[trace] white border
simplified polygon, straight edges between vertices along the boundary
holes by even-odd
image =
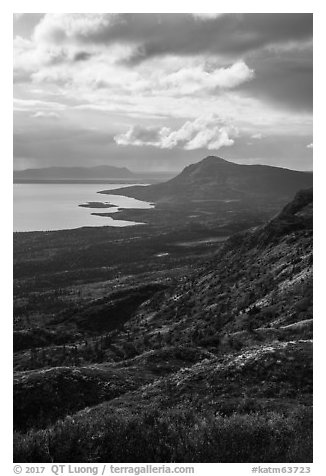
[[[314,360],[315,403],[314,460],[311,474],[324,475],[326,471],[325,444],[325,406],[326,400],[324,380],[325,344],[326,332],[325,325],[326,319],[324,295],[325,267],[326,263],[325,256],[325,209],[326,203],[323,199],[325,184],[325,112],[326,108],[325,93],[325,50],[326,40],[325,3],[320,1],[295,1],[273,0],[273,2],[249,1],[243,2],[231,0],[224,2],[214,2],[205,0],[181,2],[166,0],[162,2],[132,1],[107,2],[95,0],[88,2],[80,0],[70,1],[55,0],[55,2],[27,1],[14,1],[3,6],[0,17],[1,72],[0,79],[2,128],[1,141],[1,192],[2,196],[1,259],[1,295],[2,299],[1,314],[1,382],[1,407],[2,411],[0,448],[3,456],[0,464],[3,468],[3,475],[12,475],[12,384],[12,214],[12,61],[12,13],[35,12],[55,12],[150,12],[214,12],[218,9],[232,13],[253,12],[314,13],[314,194],[315,198],[314,213],[314,294],[315,340]],[[196,474],[226,475],[233,474],[244,476],[250,473],[251,464],[196,464]],[[279,463],[272,466],[287,466]]]

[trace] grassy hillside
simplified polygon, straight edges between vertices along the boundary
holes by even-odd
[[[113,294],[106,291],[113,283],[87,285],[92,298],[80,296],[80,308],[69,314],[66,309],[52,318],[52,332],[66,332],[67,343],[51,343],[51,337],[33,350],[26,348],[16,353],[15,402],[16,408],[14,458],[17,462],[281,462],[312,462],[312,190],[306,190],[297,194],[294,200],[269,222],[236,234],[214,248],[208,247],[192,267],[190,250],[181,268],[161,266],[161,282],[149,282],[154,275],[138,273],[120,278],[119,286]],[[78,339],[69,343],[70,329],[77,329]],[[108,328],[107,323],[115,320],[118,325]]]

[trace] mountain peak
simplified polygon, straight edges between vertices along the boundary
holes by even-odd
[[[184,168],[179,177],[191,177],[197,180],[201,177],[211,178],[215,175],[220,174],[221,170],[237,167],[237,165],[224,159],[220,157],[214,156],[208,156],[200,161],[190,165]],[[176,178],[178,181],[178,176]]]
[[[200,162],[198,163],[204,163],[202,162],[208,163],[206,162],[219,163],[229,163],[228,161],[220,157],[216,156],[207,156]]]
[[[128,189],[123,188],[123,194],[142,200],[170,203],[179,202],[211,202],[215,201],[217,205],[221,203],[235,202],[250,203],[255,206],[261,204],[263,200],[268,200],[269,204],[288,201],[300,190],[312,187],[313,178],[312,174],[264,165],[252,165],[238,164],[228,161],[216,156],[208,156],[198,162],[185,167],[181,173],[167,182],[151,185],[147,187],[132,187]],[[114,193],[121,193],[117,189]]]
[[[226,160],[220,157],[216,156],[208,156],[196,163],[189,167],[199,168],[207,166],[212,166],[212,167],[220,165],[226,165],[230,166],[237,165],[232,162]]]

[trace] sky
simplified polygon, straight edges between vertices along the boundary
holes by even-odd
[[[19,13],[14,16],[14,169],[56,166],[90,166],[104,164],[129,167],[132,171],[176,171],[209,155],[215,155],[239,163],[259,163],[301,170],[312,170],[313,142],[312,132],[313,34],[312,14],[289,13],[207,14],[128,13],[50,14]]]

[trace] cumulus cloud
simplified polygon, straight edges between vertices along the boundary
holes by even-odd
[[[142,61],[151,57],[169,54],[191,55],[206,52],[220,56],[237,57],[261,47],[292,41],[301,41],[312,37],[312,14],[278,14],[274,13],[266,14],[255,13],[241,14],[153,14],[146,13],[102,14],[98,13],[86,14],[71,14],[46,14],[35,29],[34,38],[37,43],[58,44],[70,44],[86,45],[93,44],[109,46],[116,43],[134,45],[129,60],[134,62]]]
[[[59,65],[63,65],[63,67],[70,63],[82,62],[91,59],[94,53],[92,49],[89,51],[84,51],[76,46],[69,46],[57,44],[49,44],[42,42],[38,42],[18,36],[14,39],[14,75],[24,72],[27,73],[36,73],[43,69]]]
[[[15,83],[21,83],[31,81],[35,83],[42,83],[66,86],[70,89],[88,91],[105,89],[111,91],[111,96],[136,94],[146,96],[171,96],[213,94],[219,90],[230,90],[252,80],[255,76],[255,72],[242,60],[221,66],[217,61],[195,57],[188,57],[181,62],[179,56],[160,57],[133,67],[117,62],[117,58],[130,54],[130,49],[123,45],[113,45],[109,51],[92,48],[86,51],[73,45],[64,45],[50,46],[46,43],[39,42],[33,46],[32,41],[17,37],[15,41]]]
[[[311,143],[306,146],[308,149],[313,149],[313,143]]]
[[[169,96],[200,94],[204,93],[209,94],[219,90],[231,90],[253,79],[255,75],[254,70],[249,68],[243,60],[225,67],[207,68],[205,63],[198,64],[198,60],[188,60],[187,65],[180,68],[180,63],[173,61],[156,61],[156,67],[141,67],[131,69],[105,63],[105,58],[103,57],[91,64],[85,64],[85,68],[79,68],[77,75],[74,67],[54,68],[44,68],[32,74],[33,79],[37,81],[59,81],[101,89],[113,89],[115,93],[134,93],[153,96],[163,94]]]
[[[126,133],[115,136],[114,139],[117,145],[150,146],[157,147],[163,149],[181,148],[185,150],[191,150],[203,148],[210,150],[217,150],[223,147],[234,145],[234,139],[238,134],[237,128],[223,123],[218,116],[214,116],[206,117],[202,116],[193,121],[188,121],[182,125],[179,129],[173,130],[168,127],[150,127],[132,126]]]
[[[307,45],[312,39],[312,14],[225,14],[213,13],[155,14],[69,13],[57,14],[51,13],[41,16],[30,39],[17,37],[14,42],[15,82],[19,84],[31,82],[41,82],[77,87],[113,89],[110,95],[117,94],[117,86],[127,94],[166,94],[170,95],[213,94],[220,89],[241,88],[245,92],[292,107],[310,108],[311,102],[311,49]],[[306,50],[301,50],[301,45],[306,45]],[[298,51],[297,56],[292,55],[294,50]]]
[[[35,42],[40,42],[60,44],[78,42],[78,41],[83,42],[89,39],[95,39],[100,32],[107,31],[114,22],[113,18],[119,18],[119,15],[115,14],[93,13],[83,14],[85,13],[47,13],[36,27],[33,35]]]
[[[193,93],[201,90],[228,89],[234,88],[247,81],[251,80],[254,76],[254,71],[247,66],[242,60],[226,68],[218,68],[212,71],[206,71],[202,65],[191,68],[182,68],[177,71],[167,75],[159,80],[158,86],[171,92],[176,90],[185,94]]]
[[[150,157],[150,148],[141,149],[141,145],[157,147],[156,157],[167,157],[173,147],[173,156],[195,156],[197,148],[213,149],[234,144],[227,153],[241,156],[249,148],[251,153],[260,147],[261,155],[271,153],[271,146],[266,151],[264,144],[274,134],[284,137],[290,134],[300,139],[300,149],[305,158],[310,157],[305,146],[311,141],[312,115],[312,14],[239,14],[185,13],[181,14],[46,14],[31,18],[28,13],[15,21],[14,56],[15,96],[21,98],[15,101],[15,128],[20,133],[26,128],[24,147],[19,152],[21,157],[26,157],[31,148],[31,131],[35,129],[35,136],[44,130],[48,131],[47,142],[56,128],[81,130],[81,137],[91,124],[103,132],[103,144],[110,137],[112,150],[123,157],[128,157],[128,148],[116,145],[140,145],[133,152],[139,156],[144,152]],[[69,136],[57,140],[53,152],[54,157],[61,139],[63,149],[77,147],[76,137]],[[92,143],[92,155],[105,158],[104,145],[100,155],[96,137]],[[60,121],[50,120],[51,114],[61,114]],[[237,131],[231,124],[239,128],[242,134],[235,142]],[[297,156],[297,150],[290,150],[289,156]],[[252,148],[244,147],[250,137]],[[42,117],[50,119],[41,121],[35,119]],[[203,113],[207,117],[196,119]],[[262,133],[265,141],[259,140]]]

